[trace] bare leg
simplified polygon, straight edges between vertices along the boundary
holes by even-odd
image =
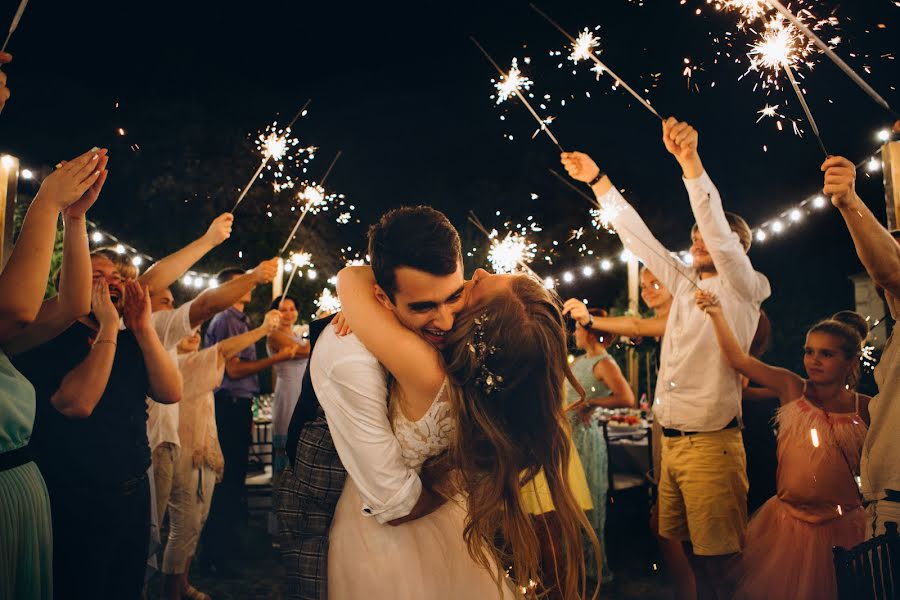
[[[672,584],[674,588],[674,600],[697,600],[697,590],[693,571],[681,542],[660,536],[658,529],[658,502],[651,511],[650,528],[656,537],[661,554]]]
[[[736,561],[740,555],[736,553],[727,555],[709,556],[701,556],[693,553],[690,543],[686,542],[684,548],[689,560],[695,576],[698,600],[727,600],[733,597],[736,586]]]

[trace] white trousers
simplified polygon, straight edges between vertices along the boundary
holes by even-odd
[[[167,574],[179,574],[184,571],[186,560],[195,553],[201,532],[209,512],[216,480],[216,472],[204,465],[198,468],[193,466],[191,452],[184,450],[179,458],[174,474],[168,508],[169,512],[169,529],[168,540],[164,553],[162,571]]]

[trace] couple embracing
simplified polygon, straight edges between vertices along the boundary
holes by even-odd
[[[294,459],[280,481],[276,499],[288,576],[288,597],[315,600],[454,598],[477,599],[521,597],[521,584],[533,581],[561,598],[583,597],[582,530],[588,523],[567,482],[571,444],[562,391],[568,371],[565,323],[557,297],[528,275],[492,275],[480,269],[464,281],[459,235],[444,215],[423,205],[389,211],[369,230],[369,267],[347,267],[339,273],[337,287],[343,310],[329,323],[322,319],[311,326],[312,355],[288,434],[288,456]],[[554,533],[546,536],[546,523],[532,519],[522,501],[521,488],[542,471],[555,508]],[[557,550],[552,566],[541,568],[542,542],[550,537]]]

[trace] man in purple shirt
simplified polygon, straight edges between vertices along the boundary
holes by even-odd
[[[215,405],[217,430],[225,465],[222,481],[216,486],[210,511],[204,531],[204,557],[218,574],[225,577],[237,575],[230,561],[239,545],[237,525],[245,520],[246,510],[243,501],[251,437],[253,397],[260,391],[257,373],[277,363],[291,359],[298,347],[287,347],[273,356],[258,360],[255,346],[251,345],[227,362],[222,383],[215,391]],[[211,347],[223,340],[245,333],[252,328],[249,317],[244,313],[244,308],[251,299],[252,289],[236,303],[213,318],[204,336],[204,347]],[[245,273],[242,269],[228,267],[215,277],[220,285]],[[271,269],[277,269],[277,260],[272,260]]]

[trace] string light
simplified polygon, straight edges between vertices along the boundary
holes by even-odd
[[[31,180],[33,177],[33,173],[31,170],[27,169],[22,169],[20,175],[21,173],[22,178],[26,180]]]

